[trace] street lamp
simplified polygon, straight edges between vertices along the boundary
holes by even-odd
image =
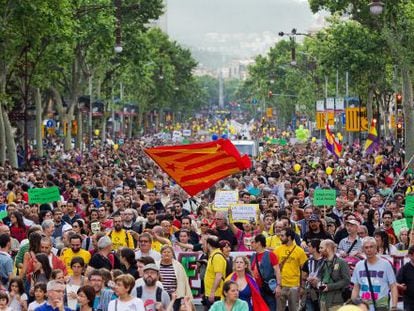
[[[373,15],[377,16],[381,14],[382,14],[384,7],[384,3],[379,0],[374,0],[367,6],[369,6],[370,12]]]
[[[116,44],[114,48],[114,51],[117,53],[121,53],[123,50],[123,48],[121,44]]]
[[[290,64],[293,66],[295,66],[297,65],[296,56],[296,36],[300,35],[303,36],[309,36],[309,34],[305,33],[298,33],[296,28],[291,29],[291,33],[286,33],[282,31],[277,34],[282,37],[286,35],[287,37],[288,35],[291,42],[291,60]]]
[[[122,39],[121,20],[122,16],[121,12],[122,0],[115,0],[115,5],[116,9],[115,14],[116,19],[115,30],[115,45],[114,49],[116,53],[120,53],[124,50],[123,49],[121,41]]]

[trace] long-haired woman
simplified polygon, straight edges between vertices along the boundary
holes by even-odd
[[[258,310],[265,311],[269,309],[266,303],[263,299],[260,293],[260,290],[255,280],[251,275],[249,259],[245,256],[237,256],[233,262],[233,271],[226,279],[236,282],[239,290],[239,298],[247,302],[250,311],[254,310]]]
[[[15,211],[10,213],[10,219],[11,223],[10,230],[10,236],[16,239],[20,242],[25,239],[26,239],[27,235],[27,227],[24,223],[23,219],[23,215],[19,212]]]

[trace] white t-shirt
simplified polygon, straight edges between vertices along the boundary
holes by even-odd
[[[122,301],[118,299],[110,301],[108,308],[108,311],[145,311],[144,304],[142,300],[134,297],[130,300],[126,302],[122,302]]]
[[[368,263],[368,268],[370,276],[377,307],[381,307],[388,308],[390,285],[396,283],[396,278],[391,263],[379,257],[376,263],[372,265]],[[370,305],[370,311],[374,311],[374,307],[372,303],[371,294],[367,274],[365,268],[364,260],[360,260],[356,265],[351,280],[352,282],[360,285],[360,291],[359,296]]]
[[[135,259],[137,259],[137,260],[144,256],[148,256],[153,258],[156,262],[161,260],[161,254],[156,251],[152,249],[147,253],[142,253],[141,250],[137,250],[135,253]]]
[[[13,310],[18,311],[22,310],[21,304],[18,302],[16,298],[13,298],[9,303],[9,307]],[[20,297],[21,300],[25,300],[26,302],[28,299],[28,297],[24,292]]]

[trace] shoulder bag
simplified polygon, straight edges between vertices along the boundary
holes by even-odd
[[[374,293],[372,284],[370,275],[367,264],[367,260],[364,260],[364,264],[367,277],[369,285],[370,295],[371,293],[371,299],[373,303],[374,309],[376,311],[377,311],[376,303]]]

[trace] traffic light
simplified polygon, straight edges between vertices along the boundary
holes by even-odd
[[[72,123],[71,130],[71,134],[75,136],[76,134],[77,136],[78,129],[78,125],[77,120],[73,120]]]
[[[68,123],[67,121],[63,121],[63,135],[66,136],[67,136],[68,128]]]
[[[271,98],[272,98],[273,94],[273,92],[271,91],[268,92],[268,97]]]
[[[397,139],[399,139],[403,138],[403,127],[402,122],[398,122],[396,126],[397,132]]]
[[[402,95],[399,93],[397,93],[396,96],[396,106],[397,110],[401,110],[402,108]]]

